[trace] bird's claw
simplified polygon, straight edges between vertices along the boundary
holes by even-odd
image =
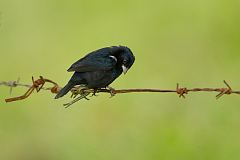
[[[91,97],[95,96],[99,96],[95,93],[97,93],[97,91],[98,90],[94,89],[92,94]]]
[[[90,99],[86,97],[88,96],[86,96],[82,98],[85,98],[83,99],[90,100]]]

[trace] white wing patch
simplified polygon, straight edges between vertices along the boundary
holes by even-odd
[[[110,57],[116,61],[117,63],[117,58],[114,56],[108,56]]]

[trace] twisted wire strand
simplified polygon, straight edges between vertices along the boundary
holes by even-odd
[[[193,88],[189,89],[185,87],[180,87],[178,83],[175,89],[154,89],[146,88],[124,89],[108,89],[104,88],[96,90],[90,89],[86,89],[86,87],[80,86],[76,86],[71,90],[72,94],[72,96],[74,100],[68,103],[64,104],[67,108],[68,107],[74,103],[82,99],[86,99],[88,100],[87,96],[92,93],[94,96],[96,92],[97,93],[110,93],[111,97],[117,94],[130,93],[147,93],[145,92],[154,93],[177,93],[180,98],[185,98],[186,94],[190,92],[215,92],[219,93],[216,96],[217,99],[225,95],[235,94],[240,95],[240,91],[236,90],[233,90],[229,84],[224,80],[225,87],[217,88]],[[0,81],[0,85],[10,87],[10,93],[12,89],[12,88],[19,87],[24,87],[28,88],[28,90],[24,95],[7,99],[5,99],[6,102],[10,102],[27,98],[34,91],[32,90],[36,89],[38,93],[41,90],[49,90],[53,93],[58,93],[61,89],[61,87],[55,82],[49,79],[45,79],[41,75],[40,78],[34,81],[33,76],[32,79],[32,84],[27,84],[21,83],[19,82],[19,78],[15,81]],[[46,83],[50,83],[54,86],[52,87],[46,87],[42,86]],[[76,96],[80,95],[80,97]]]

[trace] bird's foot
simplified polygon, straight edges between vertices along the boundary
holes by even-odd
[[[84,85],[78,85],[73,88],[71,90],[72,93],[71,98],[76,98],[77,95],[82,95],[86,93],[83,91],[89,89]]]
[[[114,95],[115,96],[116,93],[114,88],[113,88],[109,86],[107,86],[107,89],[109,89],[109,92],[111,96],[110,97],[111,99]]]
[[[91,93],[84,92],[86,93],[83,93],[78,97],[72,100],[71,102],[64,104],[65,108],[67,108],[71,106],[73,104],[77,102],[82,99],[90,100],[86,97]]]
[[[95,94],[98,92],[97,91],[97,89],[94,89],[92,94],[91,97],[96,96],[99,96]]]

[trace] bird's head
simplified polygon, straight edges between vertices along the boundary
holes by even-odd
[[[125,75],[129,69],[130,69],[133,64],[135,60],[135,58],[132,52],[128,47],[122,46],[116,46],[116,49],[114,46],[114,53],[115,51],[114,55],[116,56],[118,65],[120,65],[122,69],[122,71]]]

